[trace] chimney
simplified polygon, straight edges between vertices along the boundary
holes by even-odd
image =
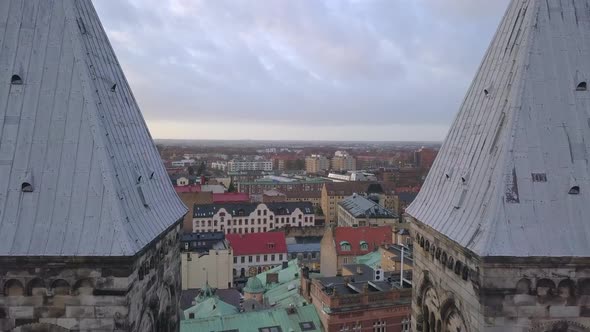
[[[278,283],[279,282],[278,273],[267,273],[266,276],[266,284]]]

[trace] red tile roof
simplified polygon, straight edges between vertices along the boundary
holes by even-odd
[[[335,227],[334,239],[336,248],[338,255],[352,255],[357,256],[369,253],[383,244],[392,244],[392,226],[379,226],[375,227],[367,226],[365,227]],[[350,251],[342,251],[340,243],[344,241],[349,242],[351,249]],[[369,245],[369,250],[361,250],[360,245],[362,240]]]
[[[222,194],[218,193],[214,193],[213,196],[213,203],[229,203],[246,202],[250,202],[249,194],[245,193],[224,193]]]
[[[237,234],[233,233],[225,235],[227,240],[233,249],[234,256],[261,254],[287,253],[287,247],[284,232],[266,232],[264,233],[259,233]]]
[[[178,193],[191,193],[200,192],[201,190],[201,185],[197,184],[193,184],[195,185],[181,186],[174,186],[175,191]]]

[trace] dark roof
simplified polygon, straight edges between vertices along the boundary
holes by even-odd
[[[363,217],[379,219],[387,219],[398,218],[397,213],[381,206],[376,202],[361,195],[354,194],[344,199],[338,203],[342,207],[355,218],[359,218]]]
[[[193,216],[196,217],[211,217],[217,213],[222,208],[234,217],[239,215],[248,216],[261,204],[265,205],[276,215],[290,215],[294,210],[298,209],[305,214],[313,214],[314,212],[313,205],[309,202],[275,202],[271,203],[238,203],[216,204],[212,204],[194,205]]]
[[[338,196],[349,196],[355,193],[374,194],[391,194],[395,192],[395,188],[393,183],[385,182],[361,181],[353,181],[349,182],[333,182],[325,183],[326,191],[327,189],[329,195]]]
[[[285,194],[287,198],[292,198],[290,199],[297,198],[321,198],[321,191],[316,190],[314,191],[286,191]]]
[[[398,196],[400,201],[406,202],[409,203],[413,202],[413,200],[417,197],[418,193],[410,192],[401,192],[397,193]]]
[[[233,306],[239,308],[240,304],[240,300],[241,296],[239,291],[235,289],[214,289],[214,294],[219,297],[220,300]],[[200,294],[201,290],[199,289],[189,289],[181,291],[180,303],[180,307],[182,311],[183,311],[193,306],[193,302],[198,295]]]
[[[222,232],[204,232],[202,233],[186,233],[181,236],[181,242],[194,241],[217,241],[224,240],[226,235]]]

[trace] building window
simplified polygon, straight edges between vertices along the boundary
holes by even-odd
[[[237,257],[234,256],[233,261],[234,259],[234,264],[237,264]]]
[[[344,251],[349,251],[351,250],[351,246],[349,242],[347,241],[341,241],[340,244],[341,250]]]
[[[271,261],[275,261],[275,254],[271,254]]]
[[[248,219],[245,219],[244,221],[244,225],[248,225]]]
[[[241,263],[245,263],[245,256],[241,256],[241,260],[240,258],[241,262]]]
[[[268,260],[268,255],[264,255],[263,258],[264,262],[267,262]]]
[[[248,261],[250,264],[253,260],[253,257],[252,256],[248,256]]]
[[[408,319],[403,319],[402,322],[402,328],[401,332],[409,332],[410,330],[410,320]]]
[[[307,321],[309,322],[305,322],[299,323],[299,324],[301,331],[311,331],[317,329],[312,321]]]
[[[386,332],[386,325],[385,321],[382,321],[380,320],[373,323],[373,332]]]
[[[259,331],[260,332],[282,332],[282,330],[280,326],[273,326],[269,327],[263,327],[258,329]]]
[[[273,215],[270,215],[269,218],[271,220],[273,220]]]
[[[260,255],[257,255],[256,258],[256,262],[260,262]]]
[[[259,216],[261,215],[261,211],[259,209],[257,212],[258,217]]]
[[[283,254],[279,254],[279,260],[282,261],[283,259]]]
[[[361,240],[360,245],[361,250],[365,251],[369,249],[368,243],[364,241],[362,241]]]
[[[264,210],[263,213],[264,216],[268,215],[267,214],[267,210]]]

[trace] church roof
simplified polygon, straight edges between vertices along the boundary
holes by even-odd
[[[186,213],[186,209],[174,191],[128,83],[90,0],[34,1],[7,0],[0,3],[0,256],[132,256],[169,228]]]
[[[510,5],[488,50],[422,189],[407,211],[413,217],[480,256],[553,256],[590,257],[590,192],[588,154],[590,143],[590,91],[586,88],[590,77],[590,20],[589,1],[563,1],[513,0]]]

